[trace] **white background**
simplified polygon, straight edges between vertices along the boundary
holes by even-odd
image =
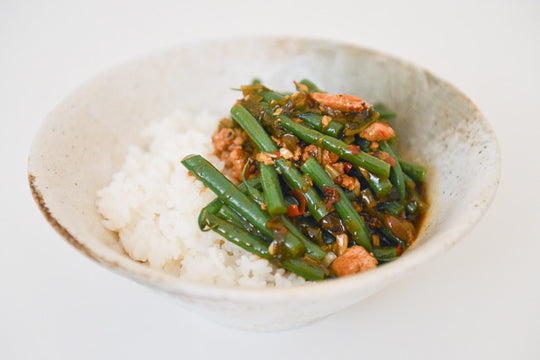
[[[83,3],[55,1],[0,1],[0,101],[1,129],[0,292],[0,359],[152,359],[156,358],[201,359],[361,359],[540,359],[540,206],[539,185],[540,1],[348,1],[185,1],[94,1]],[[398,283],[348,309],[308,327],[277,333],[250,333],[224,328],[174,305],[141,286],[105,270],[76,251],[51,229],[32,202],[26,179],[26,159],[31,141],[43,118],[69,92],[95,74],[140,55],[202,40],[252,35],[310,36],[338,40],[378,49],[416,63],[458,86],[475,101],[497,131],[502,151],[503,173],[498,195],[484,219],[467,238],[441,258],[419,268]]]

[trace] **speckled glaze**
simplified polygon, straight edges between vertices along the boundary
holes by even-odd
[[[29,182],[36,202],[52,226],[76,248],[103,266],[171,297],[178,303],[225,325],[254,330],[274,330],[294,327],[314,321],[348,307],[391,283],[412,269],[440,254],[465,237],[486,211],[494,196],[499,181],[500,161],[498,144],[490,126],[474,104],[456,88],[413,65],[371,50],[331,42],[311,40],[255,38],[203,44],[158,54],[123,65],[93,79],[71,94],[47,116],[32,145],[29,160]],[[309,78],[329,92],[355,94],[370,102],[382,101],[400,116],[392,122],[399,135],[399,146],[407,159],[421,161],[429,166],[428,191],[431,208],[417,241],[399,260],[363,274],[294,288],[254,289],[208,286],[184,281],[132,260],[123,252],[114,234],[103,228],[95,206],[97,190],[107,185],[123,161],[129,145],[138,143],[140,129],[153,120],[158,120],[180,108],[190,110],[203,108],[226,115],[238,94],[229,89],[259,77],[272,88],[289,90],[293,79]],[[212,130],[216,124],[207,124]]]

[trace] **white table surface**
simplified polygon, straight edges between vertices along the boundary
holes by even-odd
[[[285,358],[308,359],[540,359],[540,210],[539,181],[540,7],[540,1],[366,1],[264,1],[264,7],[255,1],[100,1],[82,2],[8,0],[0,2],[0,114],[3,128],[0,141],[2,173],[0,224],[0,359],[152,359],[163,358],[199,359],[268,359]],[[137,56],[189,43],[251,34],[308,36],[334,39],[367,46],[410,60],[458,86],[476,102],[496,130],[502,150],[503,170],[501,185],[491,209],[471,234],[445,255],[416,270],[396,284],[350,308],[313,325],[290,331],[271,333],[250,333],[224,328],[179,307],[135,283],[103,269],[68,245],[46,222],[32,201],[26,178],[26,159],[31,141],[43,118],[66,94],[93,75]]]

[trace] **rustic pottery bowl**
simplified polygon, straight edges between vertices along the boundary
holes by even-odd
[[[493,130],[474,104],[456,88],[414,65],[371,50],[326,41],[255,38],[203,44],[150,56],[116,68],[93,79],[71,94],[47,116],[32,145],[29,160],[29,181],[35,199],[48,221],[74,247],[102,265],[153,290],[170,295],[179,304],[229,326],[258,330],[286,329],[308,323],[343,309],[374,293],[423,263],[446,252],[452,245],[464,238],[487,210],[494,196],[499,180],[499,149]],[[102,226],[96,208],[96,192],[110,182],[112,175],[121,165],[129,146],[140,142],[139,131],[149,122],[160,119],[180,108],[190,110],[205,109],[226,115],[238,94],[229,89],[259,77],[272,88],[289,90],[293,79],[309,78],[330,92],[355,94],[372,103],[382,101],[399,116],[392,122],[399,135],[399,147],[408,159],[421,161],[429,167],[428,192],[431,208],[417,241],[401,258],[367,273],[298,287],[256,289],[233,287],[210,286],[187,282],[130,259],[123,251],[115,235]]]

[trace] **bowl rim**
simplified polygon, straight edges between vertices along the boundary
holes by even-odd
[[[465,101],[469,102],[477,116],[477,120],[489,136],[489,143],[493,144],[495,153],[493,177],[489,183],[485,184],[485,191],[478,194],[475,198],[484,200],[475,205],[475,217],[467,217],[467,223],[452,231],[433,235],[431,239],[443,237],[440,242],[429,241],[405,256],[371,271],[351,276],[296,286],[284,287],[248,287],[202,284],[185,280],[156,269],[149,273],[124,268],[120,263],[109,259],[79,240],[53,216],[37,183],[38,181],[31,168],[30,160],[34,153],[32,145],[29,155],[28,179],[33,198],[47,221],[65,240],[89,258],[112,271],[137,282],[173,295],[187,295],[206,298],[223,298],[249,301],[251,299],[268,302],[278,299],[307,298],[355,291],[361,288],[371,287],[384,278],[388,283],[414,270],[418,265],[428,262],[463,239],[485,215],[493,202],[500,182],[501,172],[501,154],[499,142],[491,125],[471,99],[454,85],[434,75],[423,67],[389,54],[363,46],[334,40],[302,37],[258,36],[240,36],[219,40],[209,40],[191,44],[182,45],[137,57],[115,66],[88,79],[81,85],[69,93],[55,108],[61,106],[67,99],[93,81],[112,74],[122,67],[152,60],[171,53],[218,45],[228,45],[248,40],[262,42],[290,42],[305,45],[309,47],[335,47],[352,49],[388,59],[401,65],[419,70],[429,77],[459,94]],[[41,130],[51,119],[47,116],[41,124]],[[472,210],[473,205],[469,205],[463,211]],[[140,266],[148,266],[140,262]]]

